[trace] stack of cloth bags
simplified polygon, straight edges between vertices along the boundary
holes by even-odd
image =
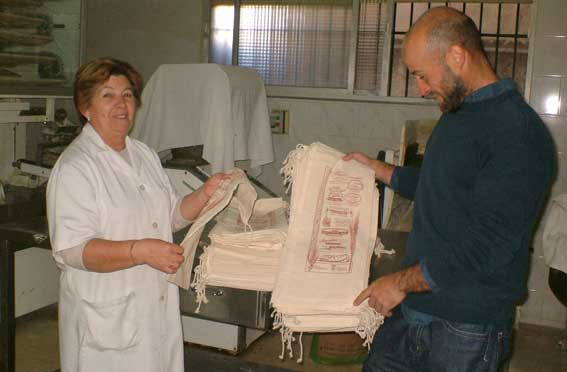
[[[234,200],[238,200],[237,206],[239,217],[244,225],[248,225],[250,219],[253,212],[253,208],[257,198],[257,193],[244,172],[240,168],[235,168],[226,173],[230,176],[222,181],[201,211],[191,226],[181,244],[183,250],[184,262],[176,273],[168,275],[167,280],[186,290],[190,288],[193,263],[194,259],[201,236],[207,224],[229,205]]]
[[[301,333],[306,332],[331,332],[354,331],[364,339],[366,347],[370,345],[375,332],[385,319],[367,304],[367,300],[359,306],[353,306],[353,301],[368,284],[370,263],[377,237],[378,215],[378,190],[375,186],[374,172],[369,168],[355,161],[342,161],[344,154],[325,145],[317,142],[307,146],[300,145],[289,154],[282,169],[286,182],[291,184],[292,191],[291,195],[289,229],[282,256],[281,265],[272,295],[272,304],[274,308],[274,328],[279,329],[282,336],[282,359],[286,348],[293,358],[292,344],[295,332],[299,333],[300,354],[298,363],[302,357]]]
[[[200,264],[194,269],[195,273],[191,287],[195,289],[198,306],[196,312],[199,312],[202,303],[208,303],[205,293],[206,286],[210,285],[260,291],[272,291],[279,268],[282,250],[287,234],[288,225],[287,221],[288,205],[281,198],[259,199],[255,202],[251,216],[246,224],[241,218],[239,201],[235,198],[231,201],[230,205],[215,218],[216,223],[208,235],[212,243],[205,248],[204,252],[200,257]]]

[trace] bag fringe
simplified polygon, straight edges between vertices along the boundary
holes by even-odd
[[[284,179],[282,184],[287,187],[284,193],[289,194],[293,181],[295,166],[300,163],[301,159],[309,147],[308,145],[298,144],[295,150],[290,151],[284,160],[282,164],[282,168],[280,170],[280,174],[282,174]]]
[[[373,339],[375,333],[378,329],[384,322],[384,316],[375,311],[374,309],[368,306],[366,306],[361,308],[360,321],[359,326],[354,330],[364,341],[363,346],[365,346],[370,350]]]
[[[199,313],[202,303],[207,304],[209,301],[206,296],[206,285],[205,281],[206,273],[206,266],[204,263],[207,257],[207,252],[205,251],[199,258],[199,265],[195,266],[194,272],[195,274],[193,280],[190,285],[191,288],[195,289],[196,293],[196,297],[197,307],[194,313]]]
[[[379,258],[384,254],[389,255],[393,255],[396,253],[395,250],[387,250],[384,245],[381,241],[379,237],[378,237],[375,244],[374,249],[374,254]]]

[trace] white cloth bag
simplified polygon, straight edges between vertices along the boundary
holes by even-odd
[[[275,314],[274,328],[280,328],[282,340],[287,346],[291,356],[291,344],[294,332],[321,332],[356,331],[369,345],[376,330],[383,321],[383,317],[370,308],[366,302],[356,307],[352,305],[353,300],[368,284],[370,262],[377,235],[378,215],[378,194],[372,170],[355,161],[343,162],[344,154],[321,143],[314,143],[309,146],[300,146],[289,155],[282,170],[287,181],[293,181],[292,190],[289,228],[280,269],[272,297]]]
[[[211,243],[200,257],[200,264],[195,269],[195,274],[191,287],[196,290],[196,300],[199,305],[196,312],[199,312],[201,303],[208,303],[205,293],[206,286],[210,285],[259,291],[272,291],[277,274],[279,270],[282,247],[287,234],[287,203],[280,198],[257,199],[247,227],[241,219],[238,207],[238,200],[233,200],[229,206],[215,218],[216,224],[209,234]]]
[[[176,273],[168,276],[167,280],[185,289],[189,289],[191,280],[191,276],[196,249],[205,225],[229,204],[234,194],[239,201],[238,207],[242,221],[246,225],[252,214],[254,204],[257,197],[257,193],[244,172],[240,168],[235,168],[229,172],[231,177],[225,180],[220,184],[190,228],[181,245],[183,249],[184,262]]]

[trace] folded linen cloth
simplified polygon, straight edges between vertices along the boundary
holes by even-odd
[[[379,314],[365,302],[359,306],[352,306],[353,299],[368,285],[370,262],[377,236],[378,214],[378,191],[375,185],[374,174],[371,169],[355,161],[342,161],[344,154],[323,144],[317,142],[307,146],[300,145],[288,155],[282,170],[286,182],[292,183],[289,229],[282,256],[281,265],[272,296],[272,304],[274,308],[274,329],[280,329],[282,336],[282,359],[286,345],[291,357],[293,356],[291,345],[294,340],[293,332],[322,332],[355,331],[365,340],[365,344],[369,347],[376,329],[383,323],[383,316]]]
[[[200,264],[195,269],[195,274],[191,287],[196,290],[196,298],[198,305],[196,312],[199,312],[202,303],[208,303],[205,293],[206,286],[211,285],[261,291],[272,291],[279,267],[282,248],[287,232],[287,204],[281,198],[257,199],[248,224],[244,224],[239,213],[237,200],[233,200],[229,206],[215,218],[216,224],[209,234],[211,243],[200,257]]]
[[[167,280],[185,289],[189,289],[194,258],[197,246],[206,224],[212,219],[229,204],[234,194],[238,201],[238,205],[239,217],[244,225],[248,224],[257,196],[256,191],[248,179],[245,173],[239,168],[235,168],[228,172],[230,175],[229,179],[223,180],[191,226],[181,245],[183,249],[184,262],[176,273],[168,275]]]

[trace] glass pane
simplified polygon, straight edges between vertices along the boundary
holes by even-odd
[[[428,9],[428,4],[426,3],[414,3],[414,10],[412,24],[416,22],[422,14],[426,12]]]
[[[531,6],[528,4],[524,4],[520,5],[520,15],[519,26],[518,30],[519,34],[528,35],[529,29],[530,29],[531,17]]]
[[[458,10],[462,12],[463,10],[463,4],[465,3],[459,2],[449,2],[448,5],[450,7]]]
[[[396,3],[396,9],[395,32],[406,32],[409,28],[410,24],[410,20],[411,4],[409,3]]]
[[[476,3],[467,3],[465,14],[467,14],[475,23],[478,29],[480,22],[480,4]]]
[[[484,34],[488,33],[493,34],[497,33],[498,21],[498,4],[488,3],[483,4],[482,21],[482,28],[481,32]]]
[[[380,81],[382,74],[382,69],[384,42],[384,19],[386,12],[386,4],[378,3],[372,0],[367,1],[363,0],[360,4],[360,16],[357,43],[357,54],[356,63],[355,86],[355,90],[363,90],[376,91],[380,89]]]
[[[210,61],[213,63],[228,65],[232,64],[233,25],[234,21],[234,6],[223,6],[213,6],[211,13],[211,24]]]
[[[489,61],[492,67],[494,68],[495,61],[496,37],[488,37],[486,36],[482,38],[483,44]]]
[[[516,18],[518,5],[514,4],[502,4],[501,18],[500,23],[500,34],[514,34],[516,26]]]
[[[348,60],[352,22],[352,7],[343,5],[242,5],[240,16],[239,49],[238,53],[239,65],[256,69],[263,78],[266,84],[279,85],[313,87],[347,88]]]
[[[70,95],[74,74],[79,64],[80,18],[81,0],[62,0],[56,1],[28,0],[26,1],[11,1],[3,2],[0,11],[0,94]]]
[[[394,46],[391,76],[391,96],[397,96],[401,97],[405,96],[406,67],[403,62],[402,55],[402,46],[404,35],[396,35],[395,40]]]
[[[515,70],[514,78],[520,92],[524,92],[525,88],[527,69],[528,54],[527,51],[527,39],[524,39],[525,45],[523,48],[518,47],[518,52],[516,57]]]
[[[512,77],[513,67],[515,62],[514,59],[514,38],[500,38],[499,42],[498,61],[497,71],[496,72],[498,76],[502,78],[507,77]]]

